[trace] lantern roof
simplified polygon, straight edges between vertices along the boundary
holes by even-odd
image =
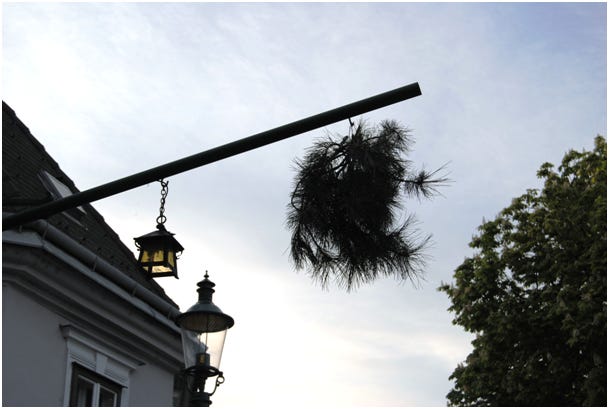
[[[165,240],[169,241],[172,245],[176,252],[182,252],[184,249],[182,245],[173,237],[176,234],[167,231],[163,224],[158,224],[156,230],[136,238],[134,238],[137,244],[156,241],[159,240]]]
[[[204,280],[198,283],[198,289],[199,297],[198,302],[177,318],[177,323],[181,328],[195,332],[202,333],[216,332],[225,330],[231,328],[234,324],[234,319],[221,311],[219,307],[213,303],[212,298],[214,291],[215,283],[209,280],[207,272],[206,272]]]

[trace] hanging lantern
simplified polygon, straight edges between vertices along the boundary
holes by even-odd
[[[137,246],[140,252],[139,256],[138,263],[152,278],[157,277],[174,276],[178,279],[177,268],[177,260],[179,256],[184,249],[174,237],[173,233],[168,232],[162,224],[159,224],[156,231],[147,234],[134,239]]]
[[[166,218],[164,215],[164,205],[168,190],[168,182],[161,180],[162,189],[161,192],[162,196],[161,201],[160,214],[157,220],[157,230],[134,239],[139,252],[138,264],[145,270],[150,278],[173,276],[178,278],[177,267],[177,260],[179,256],[184,249],[174,237],[174,234],[166,230],[164,225]]]

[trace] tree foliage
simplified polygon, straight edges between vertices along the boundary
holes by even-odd
[[[296,162],[298,170],[289,208],[287,225],[292,230],[291,255],[297,269],[308,267],[312,276],[324,286],[332,279],[349,290],[382,276],[396,276],[402,279],[414,279],[420,274],[423,263],[423,249],[429,238],[418,240],[412,227],[413,219],[410,215],[401,225],[397,223],[404,197],[432,197],[436,192],[435,188],[446,180],[435,172],[413,171],[411,162],[402,157],[409,152],[412,142],[408,130],[394,121],[383,121],[379,127],[370,127],[361,121],[353,133],[337,141],[330,137],[319,141],[310,149],[304,159]]]
[[[606,406],[607,318],[606,314],[607,222],[606,191],[607,141],[600,136],[595,139],[595,149],[591,152],[570,151],[564,157],[557,172],[550,163],[543,164],[537,175],[545,181],[542,191],[532,190],[517,198],[492,221],[484,222],[470,244],[478,252],[455,270],[455,285],[443,284],[440,289],[448,294],[452,304],[449,310],[455,313],[454,323],[475,334],[473,350],[464,363],[459,365],[450,377],[456,384],[447,396],[450,405],[485,406]]]

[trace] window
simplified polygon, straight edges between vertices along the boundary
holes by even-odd
[[[69,324],[60,326],[61,332],[66,341],[67,353],[63,406],[130,406],[129,394],[130,376],[131,372],[144,363],[120,352],[105,343],[101,337],[94,338],[88,333]]]
[[[111,407],[120,405],[120,398],[122,387],[118,384],[94,372],[74,363],[72,370],[72,377],[69,406],[88,406]]]
[[[55,200],[67,197],[74,194],[71,189],[48,172],[44,170],[39,174],[43,184]],[[82,206],[80,206],[75,209],[70,209],[63,213],[76,219],[78,222],[86,212]]]

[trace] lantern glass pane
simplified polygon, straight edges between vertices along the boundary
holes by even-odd
[[[194,332],[182,329],[182,338],[185,364],[186,368],[199,364],[206,364],[215,368],[219,369],[227,330],[210,333],[204,333],[198,334]]]
[[[152,274],[157,274],[172,273],[173,271],[174,270],[170,268],[165,266],[159,265],[154,265],[151,270]]]
[[[207,345],[207,354],[209,354],[209,362],[212,367],[219,369],[227,330],[217,332],[205,333],[199,335],[200,342],[205,345]]]
[[[154,249],[156,250],[142,250],[141,262],[144,263],[151,263],[162,262],[163,260],[163,252],[162,250],[158,250]]]
[[[182,339],[184,358],[185,368],[188,368],[194,366],[196,362],[196,358],[199,353],[204,353],[206,349],[205,345],[201,345],[198,337],[196,333],[194,332],[182,329],[181,331],[182,335]]]
[[[164,254],[163,250],[155,250],[152,256],[152,261],[156,263],[157,262],[163,262],[164,260]]]
[[[147,250],[141,249],[140,252],[140,260],[138,260],[142,263],[148,263],[150,260],[150,254]]]
[[[167,253],[167,260],[170,265],[175,268],[175,253],[172,251],[170,249]]]

